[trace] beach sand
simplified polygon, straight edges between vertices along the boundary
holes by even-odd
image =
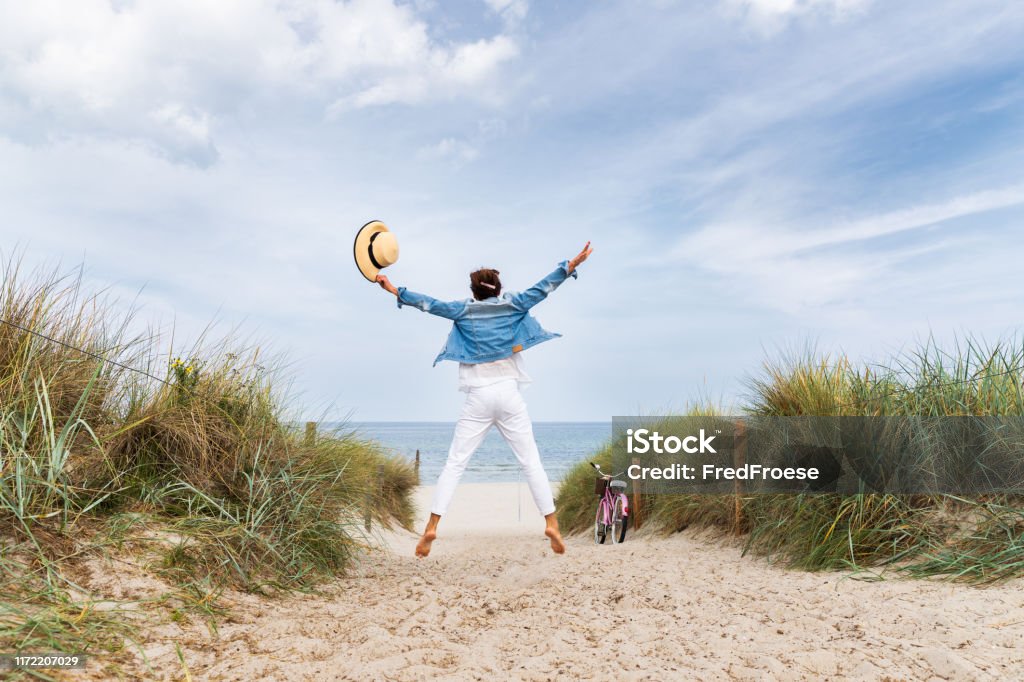
[[[685,533],[666,538],[632,533],[623,546],[596,546],[589,535],[570,537],[566,556],[552,555],[526,487],[513,484],[467,484],[460,487],[429,558],[414,558],[415,535],[404,532],[385,535],[386,548],[370,554],[352,574],[315,594],[270,599],[231,594],[232,614],[213,637],[201,623],[167,626],[146,647],[159,678],[182,679],[173,641],[180,641],[193,679],[230,680],[380,680],[607,679],[811,680],[833,678],[876,680],[1004,680],[1024,677],[1024,584],[1020,581],[983,589],[940,582],[892,578],[881,581],[856,580],[843,573],[807,573],[776,568],[759,557],[744,557],[734,541]],[[418,490],[419,508],[427,510],[432,488]]]

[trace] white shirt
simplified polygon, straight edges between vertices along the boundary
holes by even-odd
[[[490,362],[473,364],[459,363],[459,391],[467,392],[472,388],[490,385],[504,380],[515,379],[520,389],[531,383],[532,379],[526,373],[521,353],[515,353],[509,357]]]

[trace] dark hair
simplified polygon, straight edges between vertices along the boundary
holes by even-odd
[[[499,271],[488,268],[482,268],[470,274],[470,284],[471,290],[476,300],[483,300],[487,298],[500,296],[501,290],[501,283],[499,277]]]

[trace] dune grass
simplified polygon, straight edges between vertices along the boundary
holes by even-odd
[[[1024,498],[990,495],[973,499],[944,495],[821,494],[727,495],[665,494],[644,496],[645,522],[657,532],[677,532],[689,527],[706,527],[745,535],[745,550],[806,570],[857,569],[893,565],[912,577],[942,576],[972,582],[988,582],[1024,575]],[[946,351],[931,340],[882,364],[855,365],[848,357],[823,355],[811,350],[765,363],[762,373],[750,381],[751,392],[741,411],[753,416],[973,416],[1000,417],[1024,415],[1024,342],[1015,338],[989,345],[967,337]],[[593,471],[584,463],[574,468],[562,483],[557,502],[560,521],[570,531],[588,531],[594,519]],[[594,456],[610,462],[610,445]],[[946,453],[938,446],[931,454],[940,460]],[[692,414],[708,416],[706,408]]]
[[[213,614],[210,598],[228,586],[243,590],[306,589],[345,570],[356,553],[372,541],[362,529],[366,507],[377,524],[407,526],[412,522],[411,491],[418,481],[411,465],[348,433],[328,430],[311,441],[284,418],[289,399],[280,386],[280,367],[254,348],[227,338],[195,345],[177,359],[150,336],[129,336],[131,316],[118,316],[104,299],[84,296],[79,279],[51,272],[23,273],[9,261],[0,286],[0,316],[14,324],[0,324],[0,626],[0,651],[60,650],[65,651],[117,650],[130,637],[133,620],[110,604],[99,608],[81,580],[83,564],[103,554],[132,551],[183,595],[193,595],[192,606]],[[145,373],[130,372],[123,366],[140,367]]]
[[[981,511],[981,520],[966,534],[960,534],[951,539],[933,538],[921,543],[913,561],[903,568],[908,574],[919,577],[942,575],[955,579],[976,583],[989,583],[1024,575],[1024,505],[1021,500],[1003,500],[996,502],[962,502],[965,506]]]

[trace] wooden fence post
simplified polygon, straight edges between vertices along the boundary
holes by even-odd
[[[643,495],[641,479],[635,479],[632,481],[633,487],[632,521],[634,530],[638,530],[641,526],[642,522],[642,504],[641,500]],[[640,466],[640,462],[639,458],[632,458],[632,464]]]
[[[745,422],[741,420],[736,420],[734,425],[733,462],[734,467],[738,469],[746,465],[746,451],[747,447]],[[733,530],[736,535],[742,534],[743,522],[743,511],[742,496],[744,491],[742,480],[736,479],[734,485],[734,515]]]
[[[376,470],[376,480],[367,487],[364,514],[364,525],[367,532],[371,531],[372,521],[372,513],[375,503],[380,502],[382,497],[384,477],[384,464],[378,464]]]
[[[317,423],[310,421],[305,423],[305,435],[304,444],[308,446],[315,445],[316,439]]]
[[[420,451],[418,448],[415,453],[415,471],[417,476],[417,480],[419,480],[420,462]]]

